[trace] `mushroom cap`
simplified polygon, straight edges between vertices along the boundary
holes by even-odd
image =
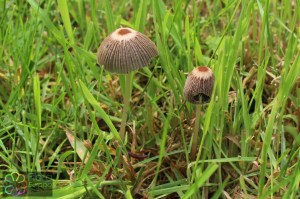
[[[135,70],[139,69],[149,64],[152,58],[158,55],[158,52],[155,44],[146,36],[139,32],[129,28],[119,28],[113,32],[103,40],[97,52],[97,60],[98,64],[103,65],[105,69],[111,72],[124,74],[129,72]]]
[[[211,69],[205,66],[201,66],[192,70],[192,71],[188,76],[185,83],[184,90],[184,94],[186,98],[190,103],[197,104],[209,102],[213,88],[215,78],[213,73]]]

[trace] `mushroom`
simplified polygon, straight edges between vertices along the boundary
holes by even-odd
[[[105,69],[111,72],[121,74],[125,74],[125,87],[124,106],[122,116],[121,126],[120,131],[120,135],[121,139],[124,139],[125,131],[125,126],[127,118],[127,113],[129,108],[130,98],[130,83],[131,71],[137,70],[148,65],[153,57],[157,56],[158,52],[155,44],[146,36],[141,33],[130,28],[119,28],[113,32],[107,37],[103,40],[97,52],[97,61],[99,65],[103,65]]]
[[[205,66],[201,66],[192,70],[192,71],[188,76],[185,83],[184,90],[184,94],[187,101],[193,104],[196,104],[196,116],[194,129],[193,134],[193,136],[191,154],[191,159],[195,159],[197,143],[198,141],[198,135],[200,120],[201,107],[202,103],[206,103],[209,102],[212,92],[215,78],[213,73],[211,69]]]

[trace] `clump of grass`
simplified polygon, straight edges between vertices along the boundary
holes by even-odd
[[[248,1],[244,0],[226,1],[134,1],[122,0],[117,3],[105,0],[101,3],[92,0],[71,2],[63,0],[55,4],[51,1],[37,2],[33,0],[23,1],[0,1],[0,87],[0,167],[2,171],[30,172],[37,171],[51,174],[54,183],[53,192],[55,197],[75,197],[177,198],[201,197],[212,198],[226,197],[239,198],[296,198],[300,196],[299,187],[300,163],[299,159],[300,139],[299,132],[300,100],[299,34],[300,6],[298,1]],[[96,49],[109,32],[120,26],[132,27],[151,37],[157,45],[160,57],[147,68],[139,70],[132,83],[132,103],[128,121],[133,121],[129,124],[128,145],[114,148],[113,142],[117,139],[122,107],[122,93],[125,89],[124,77],[120,77],[120,84],[117,76],[108,73],[96,64]],[[191,137],[195,114],[195,106],[185,103],[182,91],[186,76],[194,67],[206,65],[213,69],[215,76],[215,85],[211,101],[201,114],[200,128],[202,133],[196,161],[190,161]],[[118,168],[120,154],[124,154],[124,169]],[[131,155],[127,157],[127,151],[132,151]]]

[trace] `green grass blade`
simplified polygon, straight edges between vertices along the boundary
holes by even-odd
[[[101,107],[97,101],[90,92],[89,90],[84,84],[81,80],[79,80],[79,84],[82,91],[82,93],[85,98],[94,108],[96,110],[99,112],[102,118],[106,123],[109,127],[115,138],[116,139],[121,143],[123,142],[120,137],[118,132],[114,126],[110,118],[109,117]]]
[[[217,164],[210,164],[207,168],[203,173],[196,177],[195,182],[195,183],[191,185],[183,197],[183,199],[187,199],[191,197],[198,192],[199,188],[206,182],[213,173],[217,170],[218,166]]]
[[[65,29],[71,44],[74,44],[74,37],[71,23],[69,13],[67,2],[66,0],[58,0],[58,8],[60,12]]]

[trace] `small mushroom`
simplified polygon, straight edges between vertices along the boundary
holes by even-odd
[[[186,98],[190,103],[197,104],[208,102],[209,102],[212,91],[213,90],[214,80],[215,79],[212,70],[209,68],[204,66],[200,66],[192,70],[192,71],[188,76],[185,83],[184,90],[184,94]]]
[[[101,44],[98,49],[97,54],[97,61],[99,65],[103,65],[105,69],[111,72],[121,74],[125,74],[125,86],[124,105],[121,122],[120,133],[120,138],[124,141],[125,131],[125,127],[127,119],[127,113],[129,109],[130,98],[130,87],[131,71],[139,69],[148,65],[153,57],[157,56],[158,52],[155,44],[147,37],[141,33],[130,28],[119,28],[106,37]]]
[[[104,68],[109,71],[114,73],[125,74],[131,71],[139,69],[149,64],[152,58],[158,55],[157,49],[154,43],[147,37],[141,33],[132,29],[128,28],[119,28],[113,32],[107,37],[103,41],[98,49],[97,56],[97,60],[100,65],[104,65]]]
[[[196,156],[196,152],[198,141],[198,134],[200,122],[200,118],[201,108],[202,103],[206,103],[209,102],[211,95],[213,90],[215,77],[211,69],[205,66],[201,66],[192,70],[192,71],[188,76],[185,83],[184,90],[184,94],[187,101],[191,103],[196,104],[196,116],[194,129],[193,134],[193,136],[191,154],[191,159],[194,160]]]

